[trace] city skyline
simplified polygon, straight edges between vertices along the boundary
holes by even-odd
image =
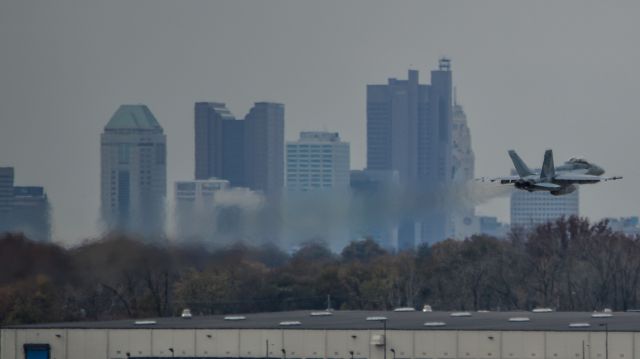
[[[466,107],[474,140],[477,177],[508,171],[505,150],[514,147],[525,157],[539,155],[540,146],[553,147],[560,159],[581,154],[606,165],[610,173],[626,176],[622,182],[581,192],[581,213],[595,219],[636,214],[639,195],[632,191],[636,169],[617,160],[620,153],[636,149],[634,93],[640,80],[633,70],[640,57],[638,50],[629,45],[638,27],[631,16],[639,7],[633,2],[611,7],[599,4],[588,4],[575,11],[575,2],[547,5],[494,2],[468,6],[440,3],[394,5],[378,3],[362,14],[355,4],[340,6],[336,3],[303,5],[277,1],[268,5],[222,3],[193,8],[182,17],[176,4],[129,4],[126,12],[114,4],[75,7],[70,4],[42,4],[41,11],[31,13],[22,3],[9,1],[0,5],[0,41],[6,50],[5,66],[0,67],[3,83],[0,99],[0,165],[18,168],[16,183],[44,185],[53,207],[55,239],[74,242],[97,235],[99,164],[95,137],[115,107],[123,103],[145,103],[152,108],[169,136],[168,184],[192,172],[192,105],[198,99],[215,99],[226,102],[231,110],[249,108],[252,101],[263,99],[287,104],[286,140],[293,139],[300,130],[328,127],[352,144],[352,168],[365,168],[364,113],[364,85],[403,75],[408,67],[428,71],[442,54],[452,57],[455,68],[460,102]],[[481,206],[479,214],[497,215],[503,220],[508,218],[508,196]],[[172,19],[181,26],[162,29],[156,18]],[[381,26],[389,18],[406,24],[398,29]],[[263,16],[261,21],[245,13],[251,9]],[[360,15],[361,27],[354,28],[350,20]],[[243,22],[231,25],[229,15],[237,15]],[[577,19],[567,28],[564,15]],[[394,56],[379,57],[382,48]],[[602,45],[602,51],[592,52],[595,43]],[[286,30],[298,25],[296,35]],[[12,37],[17,31],[27,37]]]

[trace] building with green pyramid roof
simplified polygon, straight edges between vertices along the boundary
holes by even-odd
[[[166,137],[160,124],[146,105],[121,105],[113,115],[105,127],[101,137],[101,217],[106,231],[126,232],[151,237],[164,234],[164,205],[166,194]]]

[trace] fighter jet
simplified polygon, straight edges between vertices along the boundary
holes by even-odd
[[[535,171],[530,169],[514,150],[508,151],[514,165],[517,175],[490,179],[491,182],[498,182],[502,184],[513,184],[516,188],[530,192],[537,191],[545,191],[549,192],[553,195],[564,195],[574,192],[579,184],[589,184],[607,181],[622,179],[622,176],[608,177],[600,177],[605,173],[604,169],[581,158],[571,158],[562,165],[557,167],[554,166],[553,155],[552,150],[548,149],[545,153],[542,167],[540,171]]]

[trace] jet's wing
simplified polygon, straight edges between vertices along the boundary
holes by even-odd
[[[604,178],[600,179],[603,181],[608,181],[619,180],[623,178],[622,176],[615,176],[611,177]]]
[[[549,190],[560,189],[561,187],[562,186],[552,183],[545,182],[541,182],[539,183],[535,183],[535,186],[541,188],[543,188]]]
[[[512,176],[508,176],[491,178],[488,180],[491,182],[498,182],[502,184],[511,184],[521,179],[521,177],[516,175]]]
[[[564,173],[566,174],[559,174],[554,177],[554,181],[570,182],[575,183],[595,183],[603,180],[603,178],[599,176],[592,175],[580,174]]]

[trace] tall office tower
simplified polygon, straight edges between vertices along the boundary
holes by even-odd
[[[224,103],[206,102],[197,102],[195,106],[195,178],[201,180],[212,178],[222,178],[230,181],[233,186],[245,186],[244,163],[244,121],[236,120]]]
[[[395,210],[393,204],[398,202],[396,197],[398,188],[399,180],[398,172],[391,170],[351,170],[350,175],[350,185],[352,196],[351,206],[355,215],[351,220],[352,230],[352,239],[372,238],[384,248],[390,250],[397,250],[397,226]]]
[[[389,79],[386,85],[367,85],[367,168],[371,170],[398,170],[401,185],[409,192],[424,197],[425,206],[409,216],[400,224],[398,238],[399,249],[414,248],[417,240],[421,242],[433,242],[447,238],[450,225],[450,218],[446,200],[442,199],[440,194],[445,192],[452,180],[452,140],[451,136],[452,116],[452,77],[449,59],[444,58],[439,61],[439,69],[431,72],[431,85],[419,84],[418,71],[410,70],[408,74],[408,80]]]
[[[16,186],[14,189],[14,194],[12,216],[12,230],[24,233],[27,238],[37,241],[51,241],[50,205],[46,194],[43,187],[29,186]]]
[[[536,192],[531,192],[516,190],[511,195],[511,228],[515,229],[518,228],[526,230],[530,230],[541,224],[559,219],[561,217],[579,216],[579,190],[566,195],[554,196],[549,193],[544,191]]]
[[[474,175],[475,157],[471,145],[471,137],[469,128],[467,122],[467,118],[462,106],[458,103],[454,96],[452,123],[452,174],[457,196],[452,207],[452,220],[451,237],[458,239],[463,239],[480,232],[481,225],[478,219],[475,215],[475,207],[468,195],[471,189],[471,184],[474,179]]]
[[[453,181],[460,182],[470,181],[474,179],[475,156],[471,144],[471,136],[466,115],[462,106],[454,100],[452,123],[452,152],[453,174]]]
[[[279,194],[284,182],[284,106],[280,104],[262,102],[256,103],[244,120],[237,120],[222,103],[212,103],[200,102],[195,104],[195,135],[196,179],[220,178],[230,181],[231,186],[249,187],[253,190],[261,191],[268,195]]]
[[[101,137],[101,215],[107,230],[125,231],[148,236],[164,234],[164,210],[166,191],[166,138],[160,125],[146,105],[121,105],[105,127]]]
[[[175,183],[175,196],[176,228],[177,236],[185,240],[210,240],[216,231],[216,215],[215,206],[217,193],[226,190],[231,186],[229,180],[211,179],[207,180],[183,181],[179,181]]]
[[[0,232],[2,232],[10,229],[10,215],[12,211],[14,191],[14,167],[0,167]]]
[[[286,150],[287,156],[287,170],[286,184],[287,190],[291,192],[304,192],[321,189],[344,190],[349,189],[350,151],[349,143],[341,141],[338,133],[322,132],[301,132],[299,140],[294,142],[287,142]]]
[[[247,182],[247,186],[253,190],[261,191],[268,197],[274,197],[281,193],[284,183],[284,105],[276,103],[257,102],[244,119],[246,131],[245,138],[245,171]]]

